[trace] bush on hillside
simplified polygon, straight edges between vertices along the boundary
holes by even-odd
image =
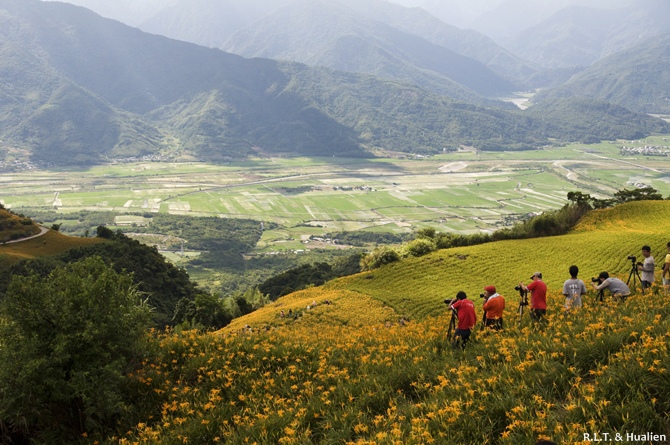
[[[425,255],[437,249],[435,241],[429,238],[418,238],[408,243],[405,247],[404,252],[405,256],[410,256],[417,257]]]
[[[400,254],[395,249],[385,246],[374,249],[375,250],[361,259],[361,270],[372,270],[380,267],[383,265],[399,261],[401,258]]]
[[[46,279],[36,274],[13,277],[5,298],[0,305],[0,381],[0,442],[5,443],[71,443],[85,432],[100,430],[110,427],[126,410],[124,388],[128,374],[139,364],[144,353],[143,338],[151,319],[150,309],[128,275],[118,274],[99,257],[93,257],[53,270]]]

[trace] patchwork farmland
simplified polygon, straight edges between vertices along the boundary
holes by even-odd
[[[530,213],[559,208],[565,203],[567,192],[577,189],[603,198],[622,188],[649,185],[666,195],[670,193],[670,161],[667,157],[623,156],[620,147],[654,144],[658,137],[639,141],[623,141],[586,146],[579,145],[526,152],[485,153],[466,150],[431,157],[356,159],[321,158],[259,158],[241,162],[218,165],[193,162],[171,163],[124,163],[80,169],[10,172],[0,173],[0,203],[17,211],[55,209],[60,211],[101,210],[149,216],[158,213],[254,219],[277,223],[280,227],[279,236],[267,235],[265,239],[286,238],[300,240],[302,236],[342,230],[379,230],[398,233],[429,227],[462,234],[494,230]]]

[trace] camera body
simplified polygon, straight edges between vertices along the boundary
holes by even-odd
[[[447,305],[451,305],[454,301],[454,299],[445,299],[444,302]]]
[[[636,256],[628,256],[627,259],[630,260],[634,263],[636,262],[637,258]]]
[[[592,277],[591,280],[592,283],[599,283],[599,278],[597,277]]]
[[[518,286],[515,286],[514,290],[518,291],[521,298],[524,299],[527,294],[527,291],[520,285],[516,285]]]
[[[486,299],[487,297],[485,293],[480,293],[479,296],[481,298]]]

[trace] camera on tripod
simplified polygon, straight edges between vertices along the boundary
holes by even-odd
[[[454,299],[445,299],[444,302],[445,304],[449,305],[453,304],[451,303],[454,302]]]
[[[599,278],[597,277],[592,277],[591,280],[592,283],[599,283]]]
[[[637,258],[636,256],[628,256],[627,259],[630,260],[634,263],[636,262]]]
[[[520,285],[516,285],[514,289],[519,292],[520,298],[521,296],[520,305],[522,306],[526,306],[529,304],[527,300],[527,292],[529,292]]]
[[[524,301],[528,291],[524,289],[521,285],[517,285],[514,289],[519,292],[519,294],[522,299],[522,301]]]

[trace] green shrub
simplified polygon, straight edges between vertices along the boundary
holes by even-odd
[[[130,276],[118,274],[97,256],[54,270],[46,279],[34,274],[27,276],[14,276],[5,297],[0,306],[0,429],[5,437],[0,437],[2,443],[70,443],[85,432],[98,431],[111,426],[127,410],[123,389],[129,374],[141,362],[144,334],[151,321],[150,310],[133,285]]]
[[[389,247],[383,246],[384,247],[377,248],[372,252],[361,259],[361,270],[370,270],[378,268],[383,265],[399,261],[401,258],[400,254],[396,250]]]
[[[429,238],[418,238],[410,242],[405,246],[405,256],[412,256],[417,257],[422,256],[436,250],[436,242]]]

